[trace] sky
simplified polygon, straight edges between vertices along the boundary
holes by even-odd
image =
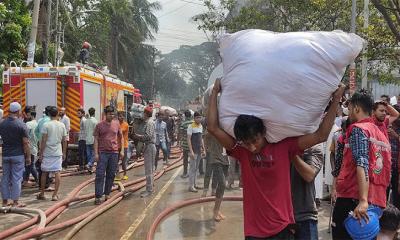
[[[197,26],[195,22],[191,20],[192,17],[200,13],[206,12],[207,8],[202,4],[202,0],[157,0],[162,6],[162,10],[155,12],[155,14],[159,20],[159,31],[155,36],[156,40],[152,42],[151,41],[145,42],[148,44],[153,45],[157,48],[164,54],[168,53],[175,49],[178,49],[180,45],[197,45],[207,41],[207,37],[203,31],[197,29]]]

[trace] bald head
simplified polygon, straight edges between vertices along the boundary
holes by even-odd
[[[66,111],[65,107],[61,107],[59,113],[59,114],[62,118],[65,114],[65,110]]]

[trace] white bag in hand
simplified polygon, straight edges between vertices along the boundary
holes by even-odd
[[[223,61],[224,76],[221,82],[222,86],[222,93],[219,104],[219,117],[221,126],[234,137],[233,130],[234,124],[238,115],[243,114],[253,115],[262,118],[267,129],[267,141],[276,142],[288,137],[297,136],[312,132],[318,128],[323,112],[329,101],[332,94],[336,89],[344,74],[346,66],[354,60],[362,49],[364,40],[355,34],[349,34],[341,31],[325,32],[303,32],[281,33],[259,30],[246,30],[231,34],[225,34],[219,39],[220,45],[220,50]]]

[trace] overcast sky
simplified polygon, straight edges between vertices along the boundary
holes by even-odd
[[[191,19],[193,16],[207,11],[207,8],[202,5],[202,0],[158,0],[162,6],[162,10],[155,13],[159,20],[159,32],[155,35],[156,39],[155,41],[146,43],[153,45],[164,53],[168,53],[175,49],[179,48],[180,45],[197,45],[208,40],[203,31],[198,30],[196,24]]]

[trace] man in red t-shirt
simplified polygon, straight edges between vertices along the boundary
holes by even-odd
[[[377,125],[380,130],[384,133],[387,138],[388,136],[388,131],[389,127],[399,116],[399,112],[387,102],[382,100],[382,101],[375,102],[374,106],[373,107],[373,115],[372,117],[374,121],[375,125]]]
[[[334,121],[337,107],[344,91],[344,85],[340,86],[333,96],[332,103],[325,117],[318,130],[313,133],[298,137],[285,139],[277,143],[268,143],[265,137],[267,129],[265,127],[262,120],[254,116],[246,115],[240,115],[235,122],[234,131],[236,140],[220,128],[218,121],[217,97],[222,88],[218,79],[215,83],[210,99],[208,110],[208,131],[215,136],[220,143],[228,150],[229,155],[239,160],[241,164],[243,186],[244,232],[246,239],[271,239],[269,238],[289,239],[293,239],[293,232],[289,230],[289,225],[293,224],[294,220],[291,196],[290,173],[290,159],[297,153],[324,141],[327,139]]]
[[[95,161],[97,162],[95,182],[95,204],[97,205],[101,204],[101,197],[105,194],[105,201],[109,198],[118,166],[118,156],[123,160],[124,154],[124,149],[119,150],[118,142],[124,142],[124,140],[119,121],[114,119],[115,113],[115,108],[111,106],[106,106],[104,110],[105,120],[97,124],[93,133],[94,139],[94,145]]]

